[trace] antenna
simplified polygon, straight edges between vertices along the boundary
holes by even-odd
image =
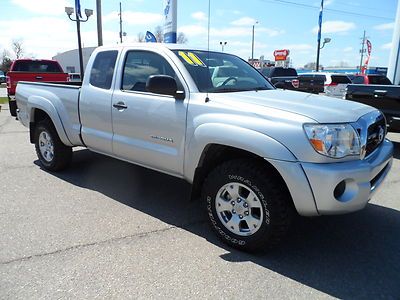
[[[211,5],[211,0],[209,0],[208,3],[208,31],[207,36],[208,34],[207,51],[207,68],[208,74],[210,73],[209,70],[209,66],[210,56],[209,58],[210,52],[210,23]],[[205,101],[206,103],[210,101],[209,96],[208,90],[207,93]]]
[[[122,6],[120,1],[119,3],[119,9],[120,25],[120,30],[119,34],[120,40],[121,45],[123,42],[123,38],[122,40],[123,35],[122,26]]]

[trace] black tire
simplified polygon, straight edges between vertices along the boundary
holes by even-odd
[[[10,100],[9,98],[9,108],[11,116],[16,117],[17,115],[17,105],[15,100]]]
[[[65,169],[69,164],[72,158],[72,147],[67,146],[63,144],[59,137],[55,128],[51,121],[47,119],[38,123],[35,129],[34,135],[35,147],[37,155],[41,164],[46,170],[53,171],[59,171]],[[40,149],[40,135],[43,133],[49,136],[53,149],[53,155],[52,155],[46,159],[43,155]]]
[[[210,224],[217,235],[222,241],[232,247],[246,251],[264,251],[278,244],[289,228],[294,215],[294,206],[289,192],[286,186],[278,176],[274,170],[272,171],[262,162],[254,160],[249,160],[242,159],[236,160],[228,161],[218,166],[209,174],[204,183],[202,193],[202,199],[206,206]],[[239,187],[239,194],[245,192],[251,192],[258,197],[258,201],[260,208],[252,208],[246,212],[247,216],[241,215],[239,217],[246,218],[250,216],[254,222],[253,213],[258,214],[259,221],[258,228],[254,225],[254,229],[250,229],[249,223],[241,220],[237,228],[247,230],[249,235],[245,236],[230,231],[220,219],[229,216],[229,213],[225,213],[217,212],[216,203],[217,194],[226,187],[232,187],[231,183]],[[251,206],[250,196],[243,201],[247,201]],[[249,230],[258,230],[253,233]],[[227,199],[231,199],[229,194]],[[231,212],[237,214],[237,212]]]

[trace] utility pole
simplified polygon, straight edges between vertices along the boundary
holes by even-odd
[[[256,21],[255,24],[252,25],[252,47],[251,58],[253,62],[254,59],[254,46],[255,30],[255,25],[258,24],[258,21]]]
[[[321,38],[322,22],[323,10],[324,0],[321,0],[321,4],[319,16],[319,25],[317,41],[317,51],[316,68],[316,72],[320,71],[319,70],[320,51],[321,50],[320,46]]]
[[[122,38],[123,34],[122,27],[122,6],[120,1],[119,5],[119,9],[120,23],[120,30],[119,34],[120,38],[120,42],[121,44],[123,42]]]
[[[98,46],[102,46],[103,45],[102,28],[102,13],[101,4],[101,0],[96,0],[97,25],[98,44]]]
[[[363,56],[366,51],[365,46],[364,48],[366,40],[369,37],[366,37],[366,33],[365,29],[363,34],[362,41],[362,47],[360,51],[360,53],[361,55],[359,68],[360,72],[362,71],[363,63]]]

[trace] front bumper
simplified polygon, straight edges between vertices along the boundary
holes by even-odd
[[[323,164],[309,163],[300,163],[307,177],[313,193],[318,213],[322,215],[347,213],[364,208],[368,202],[378,189],[388,173],[392,165],[393,145],[390,141],[385,140],[378,149],[366,158],[361,160],[347,162]]]

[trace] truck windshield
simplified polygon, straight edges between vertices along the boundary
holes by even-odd
[[[256,90],[268,90],[274,88],[258,71],[237,56],[224,53],[213,52],[193,50],[177,50],[172,52],[174,52],[182,62],[192,77],[200,92],[208,92],[212,93],[225,92],[234,92]]]

